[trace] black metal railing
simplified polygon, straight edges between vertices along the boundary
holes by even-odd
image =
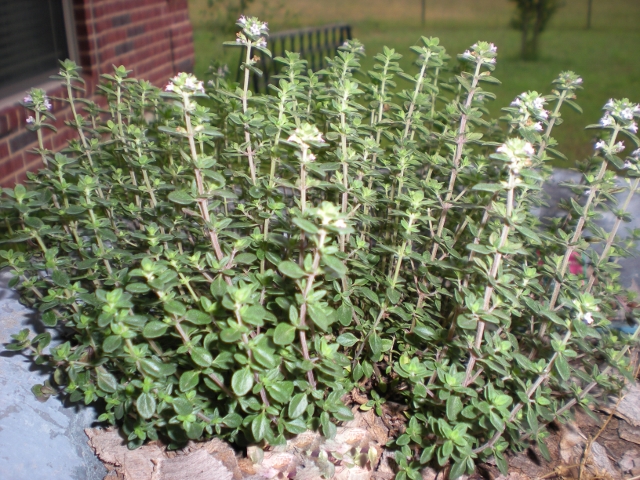
[[[299,53],[301,58],[308,62],[308,67],[313,71],[318,71],[326,66],[326,57],[335,55],[339,47],[352,38],[351,26],[347,24],[332,24],[330,25],[283,31],[269,35],[267,45],[273,57],[284,56],[286,51]],[[279,74],[282,65],[260,52],[259,53],[260,60],[258,66],[263,73],[262,77],[252,74],[251,83],[255,92],[266,92],[269,84],[275,82],[274,76]],[[236,80],[239,81],[244,73],[238,67]],[[244,58],[241,54],[240,64]]]

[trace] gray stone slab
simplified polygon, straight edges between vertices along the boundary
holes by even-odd
[[[548,182],[544,185],[544,189],[548,196],[548,206],[534,213],[540,218],[557,216],[561,213],[557,207],[558,203],[561,199],[566,199],[573,195],[569,188],[561,186],[563,182],[580,184],[581,174],[574,171],[563,169],[556,169]],[[621,272],[620,283],[627,288],[632,288],[639,292],[640,280],[640,256],[621,259]],[[627,210],[631,214],[632,220],[628,223],[623,223],[618,230],[618,238],[627,238],[632,230],[640,228],[640,194],[636,194],[632,199]],[[610,231],[616,219],[612,212],[601,210],[601,217],[596,223],[606,230]],[[625,201],[627,194],[627,190],[615,195],[620,205]],[[617,184],[622,187],[626,186],[625,179],[617,178]],[[599,250],[599,246],[595,244],[594,249]]]
[[[0,479],[15,480],[101,480],[108,472],[89,447],[83,430],[95,422],[96,414],[93,409],[80,406],[66,406],[57,398],[51,398],[45,402],[38,401],[30,390],[33,385],[45,381],[49,375],[34,368],[27,356],[5,351],[4,344],[10,341],[10,336],[25,328],[35,331],[39,330],[34,313],[20,304],[15,293],[7,288],[8,274],[4,271],[0,276]]]

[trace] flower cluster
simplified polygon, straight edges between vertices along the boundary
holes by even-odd
[[[460,59],[476,63],[480,63],[484,65],[495,65],[497,54],[497,48],[493,43],[483,42],[478,42],[471,47],[471,50],[466,50],[463,54],[459,55]]]
[[[600,150],[607,154],[612,154],[614,155],[623,151],[625,147],[624,142],[620,141],[616,143],[610,147],[605,141],[601,140],[595,143],[595,150]]]
[[[52,108],[52,104],[50,100],[42,89],[32,89],[23,99],[22,103],[28,109],[41,114],[49,112]],[[26,121],[30,125],[37,123],[33,116],[29,116]]]
[[[303,123],[288,139],[289,142],[296,143],[300,145],[307,145],[311,142],[316,143],[323,143],[324,141],[321,133],[316,126],[308,123]]]
[[[560,73],[559,77],[555,80],[553,82],[558,90],[563,91],[568,91],[572,94],[567,97],[569,98],[574,98],[573,92],[577,90],[582,88],[583,79],[573,72],[571,71],[566,71]]]
[[[616,100],[610,99],[604,107],[605,112],[604,116],[600,119],[600,125],[605,128],[619,128],[635,134],[638,130],[637,124],[634,120],[634,118],[640,117],[640,105],[632,103],[628,99]]]
[[[530,165],[531,163],[531,158],[535,153],[533,146],[528,142],[519,138],[510,138],[501,146],[497,149],[497,153],[502,155],[502,159],[508,161],[510,170],[513,174],[518,175],[521,169]]]
[[[204,87],[203,82],[198,80],[194,75],[182,72],[171,79],[165,88],[165,92],[172,92],[181,95],[185,95],[189,96],[195,94],[204,94]]]
[[[323,201],[321,206],[315,209],[315,215],[320,220],[323,227],[331,227],[343,231],[349,227],[340,211],[340,208],[331,202]]]
[[[549,116],[549,112],[544,108],[546,101],[543,96],[534,91],[530,91],[520,94],[511,104],[511,108],[505,109],[511,113],[510,123],[517,125],[520,128],[537,132],[543,131],[543,121],[547,120]]]
[[[236,42],[245,45],[252,45],[263,48],[267,46],[266,38],[268,35],[268,27],[266,22],[261,22],[255,17],[246,17],[243,15],[238,20],[236,24],[243,30],[237,33],[237,37]]]
[[[635,171],[640,171],[640,148],[638,148],[629,155],[626,160],[624,164],[624,169],[631,169]]]

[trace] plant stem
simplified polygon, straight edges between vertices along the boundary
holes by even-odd
[[[465,143],[465,135],[468,118],[468,111],[471,106],[475,93],[479,79],[482,63],[478,61],[473,78],[472,83],[465,102],[463,112],[461,115],[460,122],[456,144],[456,148],[453,159],[453,168],[451,172],[449,183],[446,195],[431,254],[431,261],[435,261],[439,246],[438,239],[441,237],[447,217],[447,213],[450,206],[448,202],[451,200],[457,176],[459,165],[462,155]]]
[[[506,222],[503,226],[500,239],[499,244],[495,253],[489,275],[490,280],[495,280],[501,263],[503,254],[499,252],[507,243],[509,233],[511,229],[511,219],[513,214],[514,194],[516,175],[510,169],[507,194],[506,211]],[[485,326],[485,321],[479,318],[478,321],[474,345],[475,349],[480,349],[482,342]],[[491,283],[488,283],[485,288],[483,304],[483,312],[489,312],[491,304],[491,299],[494,289]],[[465,380],[463,384],[466,388],[472,376],[473,369],[477,360],[475,353],[472,350],[466,371]]]
[[[249,62],[251,62],[251,44],[249,43],[246,47],[246,53],[244,75],[244,82],[242,96],[243,113],[245,116],[247,112],[248,86],[249,88],[250,71],[248,67]],[[244,129],[245,142],[247,145],[247,156],[249,164],[252,183],[255,187],[257,183],[256,176],[256,171],[251,143],[251,136],[249,131],[248,124],[245,124]]]

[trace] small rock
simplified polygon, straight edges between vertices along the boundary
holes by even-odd
[[[640,459],[638,459],[637,454],[638,452],[634,450],[629,450],[624,453],[623,457],[618,461],[619,467],[625,472],[631,472],[636,466],[636,465],[640,466]]]
[[[635,383],[631,383],[623,392],[624,396],[615,409],[618,398],[611,398],[609,404],[601,409],[610,414],[613,410],[613,415],[624,420],[632,426],[636,427],[640,427],[640,386]]]
[[[626,421],[619,422],[618,431],[619,436],[623,439],[640,445],[640,428],[629,425]]]
[[[425,467],[421,472],[421,474],[422,480],[435,480],[437,475],[437,472],[433,469],[429,467]]]

